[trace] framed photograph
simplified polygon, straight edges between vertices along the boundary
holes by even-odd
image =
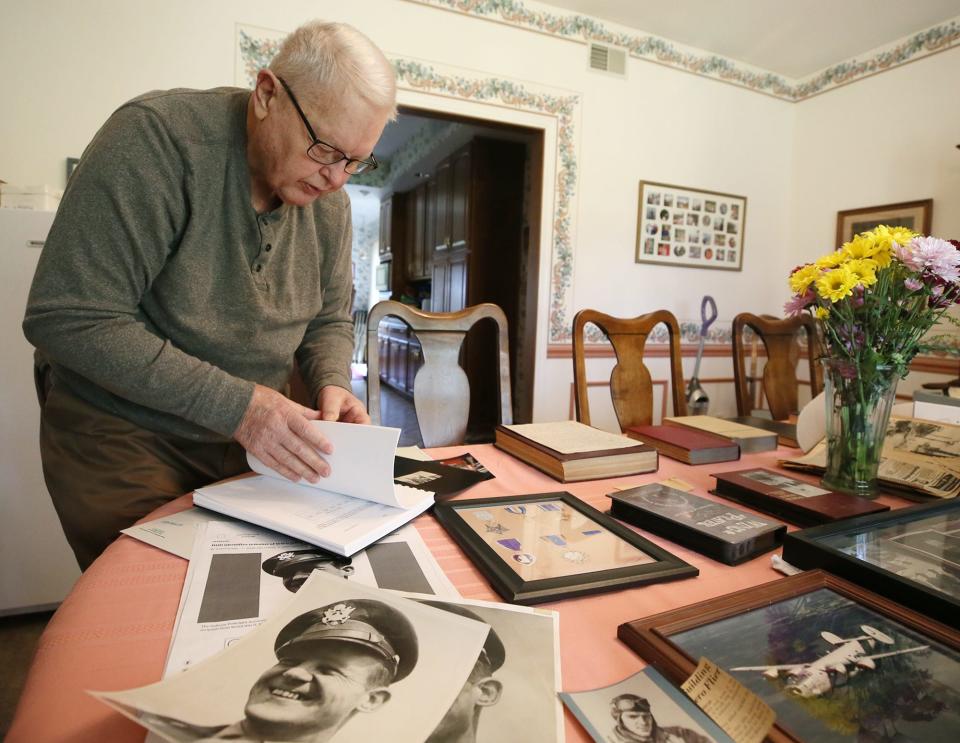
[[[869,516],[803,530],[789,535],[785,538],[784,560],[804,569],[821,568],[917,610],[956,629],[960,629],[960,501],[949,500],[900,509],[880,515]]]
[[[697,576],[697,569],[566,492],[455,501],[435,505],[435,516],[489,580],[496,591],[509,602],[531,604],[649,583]]]
[[[932,219],[933,199],[915,201],[838,211],[836,245],[838,249],[845,243],[850,241],[856,234],[871,230],[881,224],[906,227],[926,235],[930,234]]]
[[[635,262],[706,268],[741,271],[744,244],[747,197],[672,185],[645,181],[641,181],[639,187],[639,205]],[[657,243],[656,252],[652,248],[653,241]]]
[[[848,742],[890,740],[955,741],[960,700],[960,632],[819,569],[621,625],[617,636],[676,684],[683,683],[703,656],[724,669],[775,709],[777,722],[767,738],[772,741]]]

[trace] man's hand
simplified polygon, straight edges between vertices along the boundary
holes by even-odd
[[[244,448],[282,476],[295,482],[302,478],[312,482],[329,475],[330,467],[320,454],[331,454],[332,447],[328,440],[310,425],[308,421],[321,419],[320,412],[302,406],[290,400],[277,391],[256,384],[253,396],[239,425],[233,436]],[[365,416],[362,404],[359,411]],[[340,390],[354,400],[345,390]]]
[[[329,421],[338,421],[361,424],[370,424],[371,420],[363,403],[350,392],[344,388],[332,385],[321,387],[318,397],[317,407],[320,412],[322,420]]]

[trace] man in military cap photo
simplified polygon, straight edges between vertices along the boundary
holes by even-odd
[[[610,743],[711,743],[709,738],[688,728],[680,726],[662,727],[658,725],[652,713],[648,700],[635,694],[625,692],[611,700],[610,712],[617,724],[607,738]]]
[[[428,739],[426,743],[476,743],[480,714],[483,708],[495,705],[500,699],[502,692],[502,682],[491,677],[505,662],[505,647],[494,629],[490,627],[486,640],[472,671],[453,704]],[[477,621],[489,626],[478,614],[463,606],[437,601],[421,600],[421,603]]]
[[[354,572],[351,558],[343,557],[317,547],[305,549],[284,551],[267,559],[262,565],[263,572],[282,578],[285,588],[291,592],[296,592],[316,569],[346,579]]]
[[[155,729],[161,726],[172,738],[183,741],[215,741],[226,740],[248,743],[278,742],[323,743],[334,740],[337,733],[355,714],[375,712],[391,699],[390,685],[407,677],[416,666],[418,655],[418,640],[414,626],[405,615],[389,604],[374,599],[347,599],[301,614],[286,624],[276,637],[274,649],[278,662],[259,677],[250,689],[242,720],[222,727],[201,727],[153,714],[141,714],[141,721]]]

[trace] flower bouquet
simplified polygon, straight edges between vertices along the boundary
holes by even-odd
[[[881,226],[858,235],[836,251],[795,269],[788,280],[794,294],[783,309],[790,317],[809,311],[819,322],[825,349],[825,394],[827,406],[827,464],[823,483],[828,488],[869,496],[875,494],[877,470],[897,382],[907,374],[909,364],[919,351],[946,350],[941,338],[925,339],[926,333],[943,317],[957,325],[956,319],[944,313],[954,303],[960,301],[960,243],[922,236],[906,228]]]

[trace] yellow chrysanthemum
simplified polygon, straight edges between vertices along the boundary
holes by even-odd
[[[873,285],[877,281],[876,272],[878,268],[878,264],[874,259],[863,258],[848,261],[845,266],[855,277],[858,283],[866,287]]]
[[[874,254],[876,245],[874,240],[866,234],[856,236],[849,242],[843,244],[841,250],[849,260],[869,259]]]
[[[813,313],[816,318],[821,320],[826,319],[829,315],[831,311],[827,308],[818,306],[814,309],[814,313]]]
[[[816,289],[821,298],[828,299],[834,303],[850,295],[858,282],[856,276],[844,265],[824,273],[824,275],[816,281]]]
[[[914,238],[920,234],[908,228],[900,226],[891,227],[886,225],[879,225],[873,232],[877,243],[888,249],[892,249],[892,243],[894,242],[902,246],[906,245]]]
[[[793,273],[790,277],[789,282],[792,291],[796,294],[803,294],[809,287],[819,276],[821,271],[815,264],[807,264]]]
[[[838,250],[816,260],[814,265],[821,269],[826,269],[833,268],[840,265],[845,261],[847,257],[842,250]]]

